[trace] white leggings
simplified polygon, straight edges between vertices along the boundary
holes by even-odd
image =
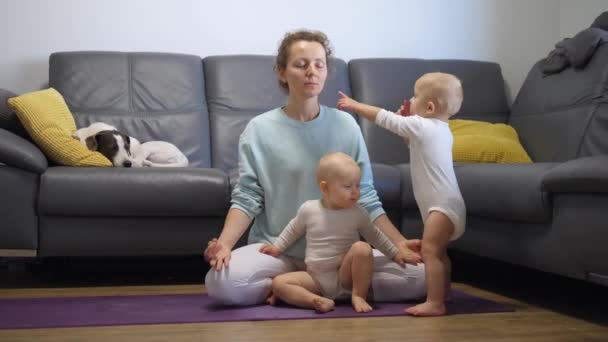
[[[257,243],[244,246],[232,251],[229,267],[217,272],[214,268],[210,269],[205,278],[205,286],[210,297],[226,305],[250,305],[263,303],[271,290],[272,278],[282,273],[305,270],[304,260],[286,256],[277,258],[259,252],[262,243]],[[371,286],[374,301],[397,301],[417,299],[422,299],[426,292],[425,269],[423,264],[400,266],[386,257],[379,250],[373,249],[374,259],[373,265],[374,269]]]

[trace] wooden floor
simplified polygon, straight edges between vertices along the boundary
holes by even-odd
[[[460,282],[453,283],[453,287],[471,294],[512,306],[516,311],[508,313],[458,315],[432,318],[394,317],[246,322],[124,326],[42,329],[0,330],[0,341],[104,341],[211,341],[215,342],[232,341],[287,341],[291,342],[306,341],[461,341],[608,341],[608,333],[605,298],[597,298],[598,307],[593,307],[594,299],[588,299],[588,285],[566,280],[566,289],[547,304],[541,300],[537,306],[536,299],[547,294],[551,296],[554,291],[548,286],[545,291],[532,286],[530,291],[517,292],[513,295],[500,294],[510,291],[497,284],[498,291],[487,289],[486,282],[471,284]],[[144,286],[112,286],[0,288],[0,298],[6,298],[142,294],[198,293],[205,290],[201,285],[148,285]],[[589,301],[574,309],[578,302],[571,298],[579,295]],[[592,296],[608,294],[603,287],[589,287],[598,292]],[[502,279],[523,276],[520,274],[511,274]],[[521,293],[533,293],[531,298]],[[468,276],[460,276],[466,281]],[[566,307],[559,306],[565,302]]]

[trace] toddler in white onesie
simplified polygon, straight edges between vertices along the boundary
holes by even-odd
[[[414,195],[423,219],[424,227],[421,252],[426,267],[427,289],[427,298],[426,302],[407,309],[406,312],[416,316],[431,316],[444,315],[446,311],[444,302],[449,293],[451,264],[447,252],[448,242],[459,238],[465,231],[466,208],[458,185],[453,166],[452,152],[453,138],[447,120],[459,111],[463,97],[461,82],[454,75],[436,72],[425,74],[416,81],[414,95],[410,101],[412,115],[402,107],[399,109],[400,115],[372,106],[358,102],[340,92],[341,98],[338,103],[338,108],[352,111],[405,138],[409,142],[411,171]]]
[[[360,240],[360,235],[387,256],[403,266],[406,259],[393,244],[379,229],[374,226],[365,210],[358,206],[361,171],[358,165],[349,155],[337,152],[329,154],[321,158],[317,171],[317,177],[322,195],[321,199],[307,201],[301,205],[296,216],[292,219],[273,244],[262,246],[261,253],[278,256],[303,235],[306,239],[305,260],[306,272],[293,272],[281,274],[273,279],[272,286],[273,295],[290,304],[302,307],[313,308],[319,312],[327,312],[334,309],[334,299],[351,299],[353,307],[357,312],[368,312],[373,310],[366,300],[373,270],[373,257],[371,245]]]

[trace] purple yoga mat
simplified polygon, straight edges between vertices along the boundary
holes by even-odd
[[[273,306],[263,305],[244,307],[228,307],[217,304],[205,294],[174,294],[170,295],[95,296],[91,297],[27,298],[23,299],[0,299],[0,329],[96,326],[185,323],[306,319],[393,316],[403,316],[405,307],[415,305],[415,303],[372,303],[374,311],[362,314],[354,312],[349,303],[339,303],[334,311],[320,315],[311,310],[297,308],[285,305]],[[510,308],[498,303],[472,296],[457,290],[452,290],[452,302],[447,304],[448,314],[466,314],[514,311]]]

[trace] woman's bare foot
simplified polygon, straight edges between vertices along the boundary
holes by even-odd
[[[351,297],[352,305],[355,311],[359,313],[363,313],[370,312],[374,309],[367,302],[364,298],[358,296],[352,295]]]
[[[441,316],[446,314],[446,309],[444,303],[437,303],[425,302],[412,307],[406,309],[405,312],[411,315],[423,317],[428,316]]]
[[[327,298],[322,297],[318,297],[318,298],[313,299],[313,304],[316,312],[323,313],[325,313],[334,310],[335,304],[336,303],[332,300]]]

